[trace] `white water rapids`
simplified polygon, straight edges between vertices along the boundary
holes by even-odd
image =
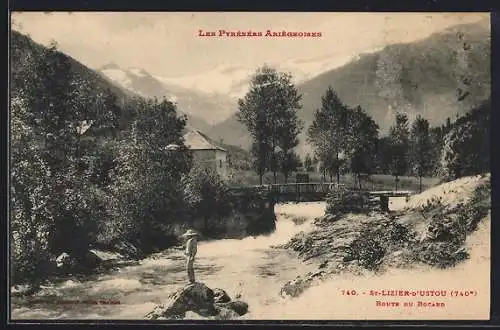
[[[233,298],[238,295],[249,304],[249,313],[242,317],[246,319],[329,319],[334,320],[397,319],[483,319],[489,316],[490,222],[484,220],[478,230],[469,237],[467,244],[472,258],[453,269],[443,270],[420,267],[409,270],[395,270],[379,275],[354,276],[350,275],[337,276],[307,290],[296,299],[282,299],[279,295],[282,285],[298,276],[317,269],[318,265],[305,263],[297,259],[292,253],[271,246],[285,243],[297,232],[310,230],[312,219],[324,214],[325,203],[300,203],[276,205],[275,211],[278,219],[276,231],[268,236],[249,237],[241,240],[229,239],[199,243],[197,258],[195,264],[196,280],[203,282],[211,288],[222,288]],[[141,319],[158,304],[164,302],[170,294],[187,283],[182,251],[168,250],[141,260],[139,265],[127,266],[108,274],[91,276],[82,281],[72,280],[45,287],[34,303],[32,298],[12,297],[12,319]],[[446,297],[438,300],[446,304],[446,308],[381,308],[376,306],[376,300],[387,302],[395,301],[404,302],[404,297],[374,297],[362,294],[371,290],[476,290],[477,297]],[[100,304],[68,303],[78,301],[114,301],[120,303],[111,305]],[[346,296],[341,294],[342,290],[353,290],[358,292],[359,296]],[[308,220],[298,226],[292,221],[293,217],[304,217]],[[394,200],[391,204],[393,208],[399,208],[403,202]],[[433,301],[437,300],[426,297],[412,300]],[[188,312],[187,317],[196,319],[196,314]]]
[[[153,309],[154,305],[165,301],[170,294],[187,283],[182,251],[168,250],[143,259],[138,265],[124,267],[109,274],[92,276],[83,281],[71,280],[55,285],[47,286],[34,298],[12,298],[12,319],[142,319],[145,314]],[[274,249],[270,246],[286,243],[295,234],[310,227],[313,218],[324,214],[325,203],[303,203],[294,204],[276,205],[275,210],[277,215],[276,230],[268,236],[249,237],[242,239],[228,239],[199,243],[197,258],[195,264],[196,280],[204,283],[211,288],[222,288],[233,298],[239,293],[242,300],[249,304],[249,312],[244,318],[266,318],[263,314],[267,307],[280,301],[279,293],[283,284],[299,275],[315,269],[317,265],[308,265],[297,259],[293,254],[281,249]],[[297,217],[308,217],[304,223],[297,225],[285,214]],[[93,301],[114,301],[112,305],[87,303]]]

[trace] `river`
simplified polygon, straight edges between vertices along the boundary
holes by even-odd
[[[318,264],[302,262],[290,252],[272,246],[286,243],[295,233],[312,229],[312,219],[324,214],[325,203],[276,204],[277,225],[275,232],[268,236],[249,237],[241,240],[229,239],[206,242],[200,242],[195,267],[197,279],[212,288],[223,288],[232,298],[241,294],[241,299],[249,304],[249,313],[243,316],[244,319],[339,319],[343,320],[378,319],[483,319],[489,318],[490,280],[490,220],[483,221],[478,230],[468,237],[466,244],[470,252],[470,259],[454,268],[443,270],[417,265],[411,269],[395,269],[383,274],[369,273],[365,276],[344,275],[329,279],[319,285],[312,287],[296,299],[283,299],[278,295],[283,284],[297,276],[317,269]],[[12,319],[98,319],[133,320],[142,319],[155,305],[165,301],[170,293],[185,285],[184,259],[180,250],[167,250],[142,260],[136,265],[126,266],[107,274],[90,276],[81,281],[74,279],[44,287],[37,297],[24,298],[12,297]],[[386,289],[423,290],[475,290],[478,296],[463,298],[446,297],[439,300],[446,304],[446,308],[422,308],[409,309],[376,307],[376,301],[380,297],[341,295],[342,290],[352,290],[360,292]],[[394,209],[403,207],[405,203],[402,199],[391,201],[390,207]],[[112,304],[90,304],[89,301],[115,302]],[[293,218],[302,218],[305,222],[297,224]],[[195,313],[187,313],[188,318],[198,318]]]
[[[170,249],[150,256],[131,266],[125,266],[111,273],[91,276],[81,281],[73,279],[60,283],[44,286],[37,296],[28,298],[12,297],[12,319],[142,319],[155,305],[165,301],[169,294],[186,284],[186,277],[182,251]],[[324,214],[325,203],[276,204],[275,211],[277,216],[276,229],[271,235],[204,242],[200,241],[195,266],[197,279],[212,288],[222,288],[232,297],[241,295],[240,299],[250,304],[249,313],[243,318],[279,318],[279,315],[269,315],[267,307],[280,303],[279,293],[283,284],[299,275],[317,268],[316,264],[307,264],[299,260],[291,253],[285,250],[273,248],[273,246],[285,243],[295,234],[310,227],[313,218]],[[296,224],[292,218],[302,217],[304,222]],[[195,317],[193,312],[187,316]]]

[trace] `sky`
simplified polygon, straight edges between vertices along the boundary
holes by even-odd
[[[140,67],[155,75],[166,77],[178,77],[198,74],[223,66],[235,66],[249,68],[285,61],[306,59],[313,60],[327,57],[333,62],[394,43],[416,41],[451,26],[490,18],[488,13],[318,13],[233,13],[223,12],[203,13],[157,12],[153,13],[139,12],[56,12],[50,13],[34,12],[12,13],[12,25],[14,29],[29,35],[37,42],[45,44],[55,39],[61,50],[86,65],[94,69],[111,62],[123,67]],[[321,32],[322,37],[298,38],[226,38],[197,36],[200,29],[207,31],[217,31],[221,29],[233,31],[264,31]]]

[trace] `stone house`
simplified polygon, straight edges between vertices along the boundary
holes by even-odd
[[[225,179],[228,175],[228,155],[227,150],[223,148],[203,133],[197,130],[189,130],[184,136],[186,146],[192,151],[194,163],[213,170],[220,175],[221,178]]]

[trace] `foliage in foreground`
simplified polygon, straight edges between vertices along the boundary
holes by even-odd
[[[85,262],[90,248],[121,249],[125,243],[129,250],[148,252],[174,244],[179,229],[190,225],[193,218],[214,211],[224,211],[226,185],[216,176],[192,167],[192,159],[182,139],[187,118],[179,115],[174,104],[166,100],[125,97],[118,99],[114,91],[110,90],[100,77],[57,50],[55,43],[48,48],[35,44],[27,37],[14,33],[12,38],[13,60],[13,83],[11,93],[11,195],[10,206],[11,278],[13,282],[32,281],[39,282],[54,272],[54,259],[64,251],[79,262]],[[165,150],[170,143],[180,146],[177,150]]]
[[[444,206],[437,199],[429,205],[425,205],[419,212],[425,217],[429,218],[425,236],[420,240],[409,229],[395,221],[391,221],[384,224],[366,228],[351,245],[351,253],[350,260],[358,260],[363,267],[372,270],[377,270],[385,255],[392,251],[408,247],[410,259],[441,268],[451,267],[468,258],[468,253],[464,247],[467,235],[476,230],[478,222],[486,217],[491,208],[491,189],[489,180],[475,189],[470,200],[451,209]]]

